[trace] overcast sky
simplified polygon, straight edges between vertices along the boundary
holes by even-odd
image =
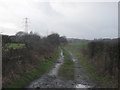
[[[26,17],[30,18],[28,19],[29,31],[37,32],[41,35],[45,35],[53,33],[59,33],[60,35],[64,35],[70,38],[90,39],[99,38],[113,38],[118,37],[118,3],[116,2],[52,2],[54,1],[50,2],[51,1],[42,2],[39,0],[0,0],[0,33],[12,35],[19,31],[24,31],[24,18]]]

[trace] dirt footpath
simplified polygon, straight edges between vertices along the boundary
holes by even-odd
[[[71,52],[69,52],[71,56],[73,61],[74,61],[75,75],[75,79],[73,80],[64,80],[58,77],[58,71],[60,67],[63,63],[64,62],[64,58],[62,49],[61,48],[61,52],[60,56],[56,62],[54,67],[50,70],[51,71],[47,73],[40,78],[35,80],[29,84],[26,88],[90,88],[95,87],[95,84],[93,83],[92,82],[88,77],[84,69],[78,64],[78,60],[75,58]]]
[[[70,52],[69,52],[71,56],[74,63],[75,75],[75,80],[76,86],[74,87],[79,88],[95,88],[96,86],[89,78],[86,71],[84,69],[78,62],[78,59]]]

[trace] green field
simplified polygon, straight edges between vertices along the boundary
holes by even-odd
[[[87,48],[88,44],[87,42],[79,42],[75,43],[69,43],[69,45],[70,45],[81,48]]]
[[[13,49],[13,50],[25,48],[25,44],[17,43],[19,44],[15,43],[8,43],[4,46],[3,50],[5,51],[9,51],[9,49]]]
[[[10,43],[6,44],[7,49],[8,48],[11,48],[16,49],[25,48],[25,44],[19,44],[13,43]]]

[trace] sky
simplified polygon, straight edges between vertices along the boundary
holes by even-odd
[[[86,2],[75,0],[74,1],[70,0],[59,1],[59,0],[54,1],[52,0],[4,0],[0,0],[0,33],[4,34],[13,35],[20,31],[25,31],[25,20],[24,18],[28,17],[28,32],[32,31],[39,34],[39,35],[44,36],[48,35],[52,33],[58,33],[62,36],[63,35],[69,38],[89,39],[106,38],[114,38],[118,37],[118,4],[117,0],[111,0],[111,2],[109,2],[106,0],[103,1],[105,2],[94,2],[96,1],[89,2],[86,0]]]

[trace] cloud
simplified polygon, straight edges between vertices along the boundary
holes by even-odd
[[[118,28],[117,30],[118,24],[118,4],[115,2],[104,2],[100,3],[94,2],[89,3],[75,2],[51,2],[53,1],[45,2],[41,2],[38,0],[13,0],[1,0],[0,3],[0,25],[0,30],[2,30],[2,32],[6,32],[8,34],[14,34],[18,31],[20,30],[24,30],[24,18],[27,17],[29,18],[28,24],[29,26],[29,31],[32,31],[40,33],[38,34],[46,35],[47,33],[56,32],[62,35],[66,35],[68,37],[73,37],[90,39],[106,37],[113,38],[118,36]]]

